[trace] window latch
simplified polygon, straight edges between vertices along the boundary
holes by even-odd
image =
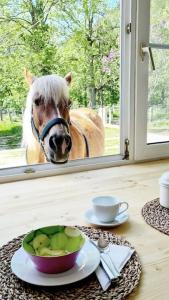
[[[147,54],[148,54],[150,59],[151,65],[152,70],[154,71],[155,69],[155,65],[153,57],[153,55],[151,47],[146,45],[145,43],[141,43],[140,46],[140,55],[142,59],[143,62],[145,58],[146,53]]]
[[[124,155],[123,160],[129,160],[129,140],[127,137],[125,140],[125,151]]]
[[[127,34],[130,34],[131,32],[131,23],[128,23],[126,26],[126,30]]]

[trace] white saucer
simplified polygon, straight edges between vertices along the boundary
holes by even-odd
[[[59,286],[69,284],[80,280],[85,278],[95,271],[98,266],[100,262],[100,254],[96,247],[87,241],[81,250],[78,256],[75,266],[69,270],[65,272],[57,274],[48,274],[37,271],[32,262],[26,254],[22,248],[16,251],[12,258],[11,263],[11,268],[13,273],[19,278],[24,281],[35,285],[46,286]]]
[[[127,212],[125,212],[116,217],[112,222],[105,223],[98,220],[94,213],[93,209],[88,209],[85,213],[84,218],[85,216],[86,221],[91,224],[104,227],[113,227],[118,226],[123,223],[127,221],[129,216]]]

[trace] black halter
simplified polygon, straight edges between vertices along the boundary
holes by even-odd
[[[63,118],[59,118],[59,117],[53,119],[49,121],[43,129],[41,135],[35,125],[34,120],[32,115],[31,120],[31,124],[33,133],[35,137],[40,144],[42,150],[45,156],[47,161],[50,162],[50,160],[47,155],[45,151],[43,142],[49,131],[54,125],[60,124],[64,125],[67,129],[68,133],[69,132],[69,128],[68,124]],[[66,162],[57,162],[60,164]],[[70,149],[69,150],[70,152]]]

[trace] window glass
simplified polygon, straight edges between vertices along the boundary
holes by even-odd
[[[152,51],[155,67],[154,72],[150,67],[149,76],[149,83],[148,106],[148,115],[147,138],[147,143],[153,143],[164,142],[169,141],[169,134],[168,130],[169,122],[169,88],[168,84],[169,78],[169,19],[169,5],[167,0],[155,0],[151,1],[150,20],[150,46],[152,43]]]
[[[28,69],[33,75],[38,76],[53,74],[57,74],[63,77],[69,72],[72,71],[72,81],[70,89],[70,98],[72,102],[72,109],[77,109],[80,107],[89,107],[96,111],[101,118],[104,125],[105,133],[105,147],[102,155],[114,155],[120,153],[120,78],[120,0],[65,1],[51,4],[51,1],[12,1],[8,0],[0,2],[0,17],[1,21],[0,34],[1,38],[0,49],[0,161],[0,168],[18,166],[26,164],[26,152],[22,144],[23,117],[28,90],[29,89],[24,77],[23,72],[24,68]]]

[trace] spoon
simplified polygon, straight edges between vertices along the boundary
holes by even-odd
[[[100,257],[100,264],[103,268],[110,280],[114,280],[116,277],[113,272],[110,268],[110,267],[106,260],[102,257]],[[90,241],[99,251],[101,254],[101,251],[99,247],[98,246],[97,242],[96,242],[91,239]]]
[[[98,240],[97,244],[99,249],[100,249],[100,252],[105,253],[106,253],[110,263],[111,269],[115,276],[117,277],[121,274],[119,272],[113,263],[111,258],[109,254],[110,251],[109,242],[102,237],[101,236]]]

